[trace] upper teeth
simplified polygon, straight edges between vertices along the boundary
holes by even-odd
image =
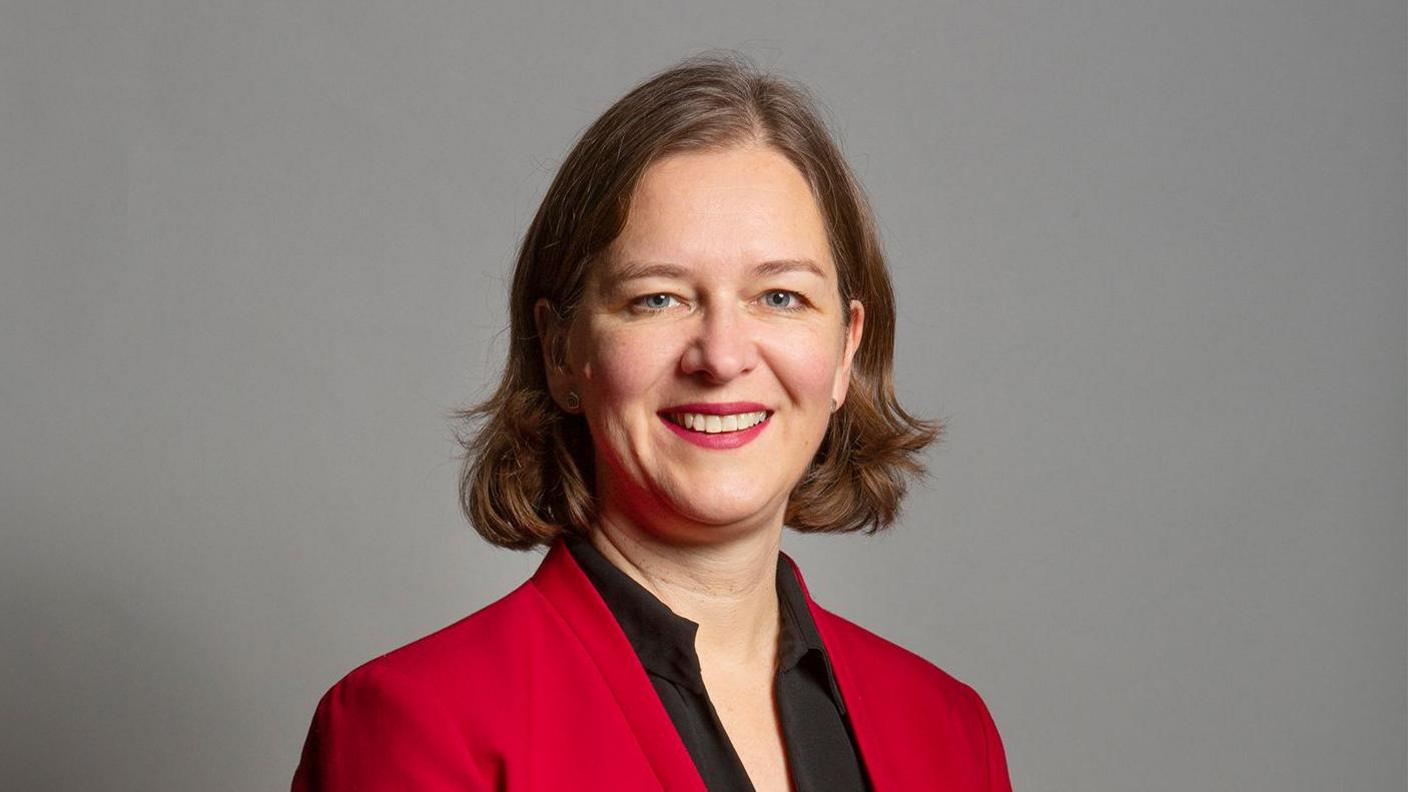
[[[722,415],[691,413],[677,413],[669,415],[672,421],[687,428],[706,433],[730,432],[746,429],[763,421],[767,416],[767,411],[758,411],[738,414]]]

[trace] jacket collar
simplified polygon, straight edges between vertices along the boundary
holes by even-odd
[[[695,647],[698,624],[677,614],[628,575],[614,565],[584,537],[565,534],[563,538],[576,564],[583,570],[613,614],[646,670],[669,679],[699,694],[704,694],[700,666]]]
[[[575,560],[562,538],[555,540],[530,582],[584,647],[611,690],[663,789],[707,792],[691,758],[625,633],[589,578]],[[816,604],[795,561],[783,552],[778,564],[791,570],[815,625],[817,638],[823,644],[844,708],[850,718],[860,754],[874,790],[894,789],[885,772],[883,723],[869,717],[860,679],[847,659],[845,639],[839,634],[842,621]]]
[[[628,640],[608,608],[567,548],[563,539],[559,538],[553,544],[530,582],[562,620],[567,629],[577,637],[609,687],[662,788],[690,792],[708,792],[673,724]]]

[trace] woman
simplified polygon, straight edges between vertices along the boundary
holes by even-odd
[[[728,57],[690,59],[633,89],[588,129],[565,161],[522,244],[511,296],[512,349],[495,396],[462,414],[478,423],[468,437],[461,496],[468,517],[489,542],[510,548],[550,547],[538,573],[508,596],[453,625],[356,669],[328,692],[318,707],[294,782],[294,789],[1007,790],[1009,786],[1001,741],[979,695],[935,666],[817,606],[779,542],[783,525],[807,532],[875,531],[892,523],[919,453],[941,429],[902,410],[891,388],[894,304],[877,236],[862,194],[802,91]]]

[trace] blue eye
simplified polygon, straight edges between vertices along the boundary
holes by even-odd
[[[764,294],[763,301],[766,307],[786,312],[800,311],[806,308],[805,300],[796,292],[788,290],[771,290]],[[648,313],[658,313],[672,308],[677,301],[676,296],[666,293],[657,293],[641,296],[633,301],[632,306],[637,307]]]
[[[769,307],[785,311],[795,311],[800,310],[804,307],[800,295],[795,292],[784,290],[773,290],[766,293],[764,297],[765,304]],[[783,298],[778,301],[778,297]]]
[[[638,298],[634,303],[650,311],[661,311],[670,307],[669,301],[676,299],[671,295],[663,293],[656,293]]]

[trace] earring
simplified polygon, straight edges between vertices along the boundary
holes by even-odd
[[[831,400],[831,412],[834,413],[838,410],[838,403],[833,397]]]
[[[580,406],[580,399],[574,391],[569,391],[564,400],[569,411],[576,411]]]

